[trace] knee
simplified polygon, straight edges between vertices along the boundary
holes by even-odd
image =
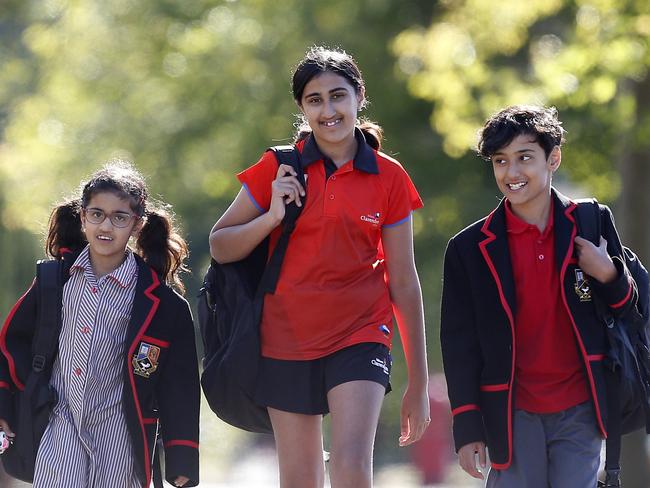
[[[322,461],[319,463],[302,462],[280,465],[280,484],[282,488],[321,488],[324,486],[325,476],[324,467]]]
[[[332,452],[330,463],[331,478],[335,479],[348,481],[359,487],[363,486],[372,479],[372,469],[373,465],[372,454],[353,450],[345,450],[342,452]]]

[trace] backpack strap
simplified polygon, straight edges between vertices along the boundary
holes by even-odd
[[[63,272],[63,263],[60,259],[50,261],[41,261],[37,262],[38,306],[37,321],[34,340],[32,344],[32,370],[27,378],[24,389],[20,397],[19,408],[30,413],[34,404],[40,405],[48,403],[50,394],[39,387],[45,380],[46,370],[50,367],[57,352],[59,333],[61,326],[61,315]],[[21,441],[17,448],[21,458],[28,461],[33,467],[39,440],[35,439],[34,420],[30,415],[18,415],[18,430],[21,434]]]
[[[620,488],[620,463],[622,420],[621,406],[619,401],[620,383],[617,372],[613,369],[615,365],[605,368],[605,376],[608,417],[607,425],[608,435],[606,441],[606,455],[605,466],[606,478],[604,482],[599,482],[599,486],[606,488]],[[598,246],[600,245],[601,229],[601,214],[598,202],[595,198],[578,199],[575,215],[578,228],[578,234]],[[598,317],[608,328],[615,327],[615,321],[606,306],[597,297],[593,297],[593,303]]]
[[[592,242],[595,246],[600,246],[601,226],[601,214],[598,202],[595,198],[576,199],[577,205],[575,215],[578,228],[578,235]]]
[[[61,328],[61,315],[63,279],[62,275],[63,265],[62,260],[42,260],[37,262],[37,279],[39,286],[39,293],[38,320],[35,338],[32,348],[32,368],[34,372],[39,373],[51,365],[57,352],[59,335]]]
[[[257,295],[262,297],[264,293],[274,293],[276,288],[279,277],[280,271],[286,252],[291,234],[295,228],[295,224],[305,205],[305,196],[302,199],[302,206],[298,207],[293,201],[285,207],[285,216],[282,222],[282,232],[272,254],[267,263],[258,288]],[[296,171],[298,180],[306,191],[304,175],[301,159],[301,155],[295,146],[291,145],[287,146],[275,146],[267,149],[274,152],[279,165],[284,164],[289,165]]]

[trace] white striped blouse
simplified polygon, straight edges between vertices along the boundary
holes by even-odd
[[[110,487],[131,488],[142,488],[135,473],[131,441],[122,409],[123,372],[126,350],[125,340],[137,282],[137,264],[132,253],[128,252],[125,260],[117,269],[97,280],[91,266],[88,246],[71,267],[69,279],[63,288],[62,329],[60,335],[59,350],[50,382],[58,394],[58,401],[52,413],[37,454],[34,484],[34,488],[106,488]]]

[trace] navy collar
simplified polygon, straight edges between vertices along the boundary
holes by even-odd
[[[371,174],[379,174],[376,156],[374,150],[367,142],[363,133],[359,128],[355,128],[355,137],[358,143],[357,151],[353,161],[353,168]],[[305,167],[317,161],[327,159],[319,149],[313,134],[310,134],[305,141],[301,155],[302,165]]]

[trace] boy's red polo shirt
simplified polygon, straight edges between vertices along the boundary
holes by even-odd
[[[582,362],[579,355],[570,318],[561,297],[560,275],[555,256],[553,214],[552,207],[549,213],[549,220],[542,234],[536,226],[527,223],[516,216],[510,208],[510,203],[506,201],[506,227],[516,290],[515,339],[516,350],[515,365],[515,402],[516,408],[535,413],[552,413],[561,411],[586,401],[590,398]]]
[[[380,249],[381,228],[399,225],[409,220],[412,211],[422,206],[422,202],[409,176],[398,162],[370,147],[361,132],[356,130],[358,149],[355,158],[342,166],[327,179],[323,157],[312,135],[298,144],[307,181],[306,203],[290,240],[275,294],[266,296],[261,327],[262,353],[266,357],[291,360],[305,360],[319,358],[351,345],[364,342],[378,342],[390,347],[393,332],[392,307],[384,274],[385,269]],[[260,212],[266,212],[270,206],[271,184],[277,173],[278,166],[272,152],[266,152],[256,164],[239,174],[239,179]],[[271,233],[271,250],[277,241],[280,231],[280,226]]]

